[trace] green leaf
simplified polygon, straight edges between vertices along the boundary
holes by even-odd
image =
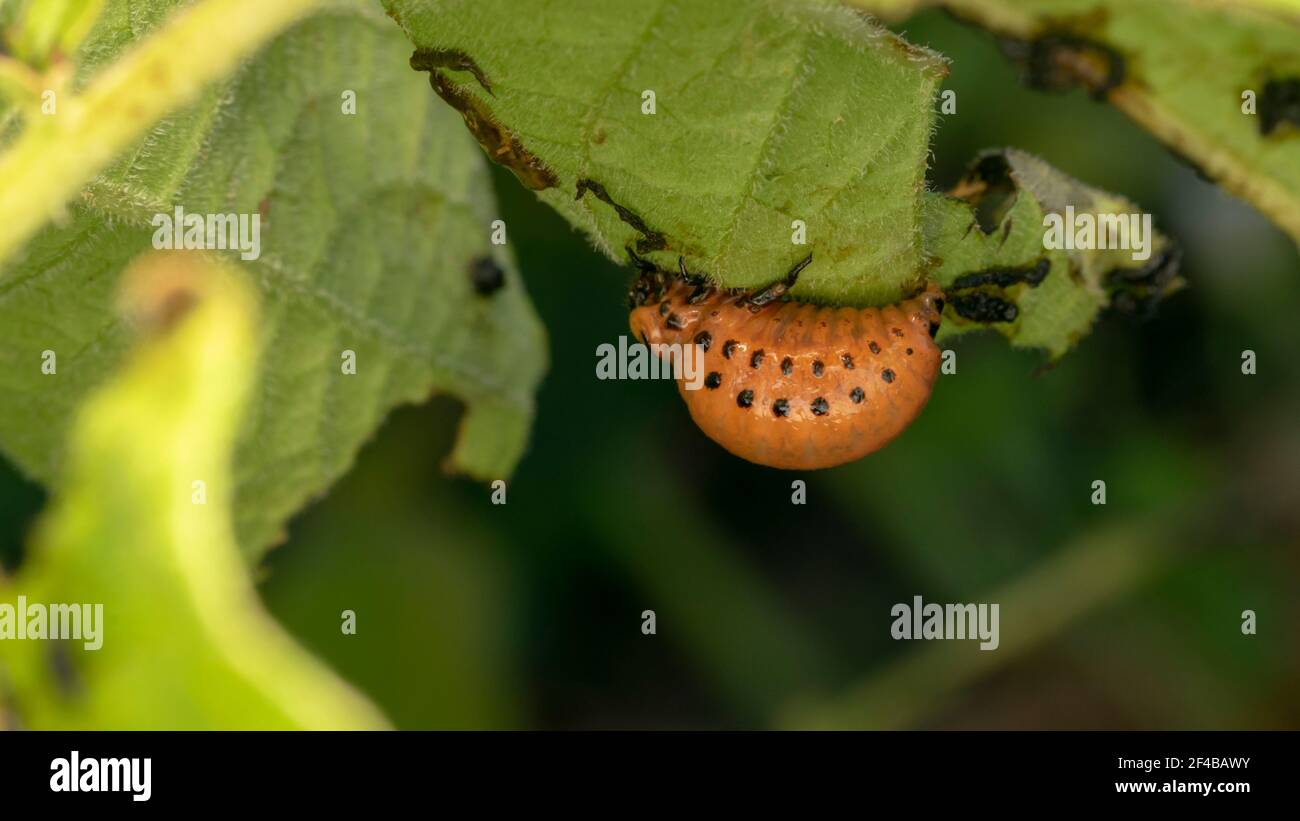
[[[1100,311],[1113,304],[1128,311],[1143,311],[1182,285],[1176,274],[1179,254],[1172,242],[1152,228],[1146,248],[1065,249],[1045,247],[1046,216],[1058,214],[1066,231],[1074,231],[1075,224],[1067,218],[1092,219],[1098,227],[1113,218],[1129,222],[1143,216],[1137,206],[1124,198],[1083,185],[1034,156],[1012,149],[985,153],[974,162],[966,178],[955,189],[962,197],[931,195],[927,202],[926,240],[935,267],[930,275],[945,288],[949,307],[939,337],[940,341],[971,330],[993,328],[1007,337],[1015,347],[1042,348],[1055,360],[1086,334]]]
[[[0,157],[0,227],[0,261],[6,261],[15,249],[50,219],[61,218],[63,206],[81,186],[164,116],[197,99],[207,84],[228,75],[248,56],[322,0],[285,0],[269,5],[259,0],[202,0],[174,13],[154,36],[144,38],[75,94],[67,83],[70,65],[59,59],[20,100],[28,120],[20,136]],[[156,0],[139,4],[119,1],[107,11],[119,17],[129,10],[134,32],[146,31],[161,14],[178,6],[170,0]],[[1,58],[0,91],[11,94],[22,85],[11,60]],[[42,0],[28,12],[42,12],[54,8],[62,0]],[[59,36],[80,37],[76,30],[89,21],[75,21]]]
[[[103,4],[103,0],[23,0],[24,11],[21,23],[11,33],[9,38],[13,51],[17,56],[34,65],[43,65],[74,50],[91,27]]]
[[[851,4],[896,19],[923,5],[942,5],[964,19],[1004,36],[1004,50],[1021,64],[1030,85],[1051,90],[1079,84],[1111,103],[1224,188],[1249,202],[1300,242],[1300,117],[1294,101],[1300,93],[1300,5],[1290,0],[976,0],[938,0],[901,3],[896,0],[851,0]]]
[[[417,47],[411,66],[428,71],[432,87],[464,117],[491,157],[507,166],[611,257],[624,259],[628,248],[664,269],[676,270],[679,254],[691,269],[729,287],[752,288],[776,282],[811,251],[814,261],[800,276],[793,294],[803,299],[863,305],[896,301],[920,281],[922,194],[936,87],[947,70],[939,56],[901,40],[840,5],[808,0],[713,3],[694,0],[564,0],[524,14],[511,0],[385,0],[384,5]],[[796,219],[806,224],[806,245],[794,244]]]
[[[26,471],[48,483],[63,459],[63,433],[78,404],[117,365],[130,338],[111,306],[118,274],[133,257],[151,246],[153,216],[181,204],[188,214],[261,213],[261,257],[244,263],[234,251],[224,257],[248,271],[262,296],[260,383],[236,451],[236,533],[246,555],[254,557],[277,537],[286,519],[348,469],[357,450],[396,404],[423,401],[434,391],[453,393],[469,406],[449,466],[483,479],[504,478],[525,449],[536,388],[545,368],[545,338],[507,247],[490,244],[491,223],[497,216],[486,165],[455,114],[432,97],[426,84],[406,66],[403,35],[374,7],[359,1],[337,3],[283,35],[224,84],[206,91],[195,106],[167,119],[83,191],[64,224],[40,232],[0,275],[0,448]],[[83,71],[90,73],[163,18],[173,2],[131,3],[111,1],[83,48]],[[504,287],[489,295],[477,294],[469,277],[472,262],[489,257],[504,270]],[[48,349],[58,355],[57,375],[42,374],[42,353]],[[356,115],[342,113],[344,91],[356,92]],[[341,372],[344,351],[356,353],[356,375]]]
[[[43,729],[304,729],[384,727],[385,720],[371,704],[297,646],[262,609],[233,537],[229,514],[236,492],[229,463],[240,419],[252,398],[256,312],[252,289],[231,269],[201,262],[197,256],[176,253],[149,258],[130,274],[127,304],[146,331],[144,344],[128,357],[119,373],[87,400],[72,429],[69,457],[53,505],[38,527],[30,556],[13,584],[0,585],[0,603],[12,606],[88,605],[92,619],[79,621],[80,634],[55,640],[12,636],[0,642],[5,684],[25,726]]]

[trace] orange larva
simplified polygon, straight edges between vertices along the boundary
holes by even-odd
[[[883,447],[907,427],[927,402],[939,370],[940,351],[933,341],[943,310],[942,293],[932,285],[916,297],[882,308],[834,308],[778,299],[807,260],[782,284],[753,295],[714,289],[692,277],[670,278],[654,273],[643,274],[633,291],[632,331],[649,344],[698,344],[704,347],[704,387],[688,391],[682,378],[677,384],[692,416],[703,432],[730,452],[754,463],[785,469],[819,469],[851,462]]]

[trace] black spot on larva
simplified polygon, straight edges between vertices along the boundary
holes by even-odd
[[[761,348],[753,354],[751,358],[751,367],[756,369],[761,366],[764,356],[764,352]]]
[[[824,374],[824,364],[819,360],[813,362],[812,367],[813,376],[820,377]]]
[[[730,359],[732,355],[739,343],[735,340],[727,340],[724,344],[722,351],[725,358]]]
[[[847,353],[841,355],[841,361],[846,369],[851,370],[855,367],[853,359],[851,355]]]
[[[661,316],[668,316],[671,310],[670,304],[667,300],[663,302],[661,302],[658,309]]]
[[[895,337],[901,338],[904,336],[904,332],[898,327],[894,327],[890,329],[892,333]]]
[[[938,331],[940,326],[940,322],[931,322],[929,326],[929,335],[932,339],[936,337]]]
[[[881,353],[881,348],[876,341],[871,341],[869,344],[869,348],[872,353],[877,355]]]
[[[907,348],[905,352],[909,356],[913,355],[914,351],[913,348]]]
[[[711,346],[712,342],[712,337],[710,333],[706,331],[697,334],[694,338],[694,343],[701,346],[706,353],[707,353]]]
[[[865,393],[861,387],[856,387],[851,391],[850,396],[851,400],[856,404],[860,404],[865,398]]]
[[[818,397],[812,401],[811,408],[814,415],[821,416],[827,415],[829,412],[829,404],[825,398],[821,397]]]
[[[685,324],[681,317],[675,313],[669,315],[666,322],[667,327],[674,330],[680,330],[684,328]]]
[[[789,414],[789,405],[788,400],[782,398],[775,401],[773,405],[773,413],[779,417],[787,417]]]
[[[782,374],[788,376],[793,372],[793,363],[791,357],[786,357],[782,360],[781,367]]]
[[[708,389],[716,389],[721,385],[722,379],[720,373],[716,372],[711,372],[706,376],[704,384]]]
[[[753,391],[748,389],[740,392],[737,397],[737,405],[742,408],[748,408],[752,405],[754,395]]]
[[[706,299],[712,293],[712,289],[704,285],[700,285],[688,296],[687,303],[693,305],[698,304]]]
[[[472,286],[479,295],[488,296],[500,289],[506,283],[503,269],[490,257],[484,256],[472,261],[469,271]]]
[[[883,380],[887,383],[892,383],[895,378],[895,374],[893,370],[887,368],[883,370],[881,375]]]

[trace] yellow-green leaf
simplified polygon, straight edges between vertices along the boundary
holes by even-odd
[[[1111,103],[1227,190],[1248,201],[1300,243],[1300,75],[1300,4],[1292,0],[939,0],[847,0],[850,4],[896,20],[923,6],[944,6],[961,18],[1001,35],[1005,51],[1020,64],[1029,85],[1052,90],[1078,85]]]
[[[205,91],[197,103],[164,121],[84,188],[65,222],[40,231],[0,272],[0,449],[29,474],[48,484],[59,471],[66,424],[82,399],[112,371],[130,340],[111,305],[118,274],[129,261],[153,244],[157,214],[256,215],[260,221],[260,257],[243,261],[238,250],[219,252],[249,273],[263,300],[260,378],[254,410],[237,444],[235,526],[240,545],[254,559],[281,536],[285,520],[336,480],[393,407],[447,391],[466,402],[467,414],[449,466],[484,480],[506,478],[525,450],[533,414],[533,393],[546,367],[546,339],[508,247],[491,244],[492,222],[499,217],[486,163],[456,114],[432,96],[426,83],[407,66],[405,37],[377,7],[361,0],[337,0],[276,39],[228,80]],[[85,82],[167,18],[175,0],[110,1],[77,58]],[[470,269],[487,260],[502,270],[501,287],[488,295],[476,292]],[[41,370],[46,350],[57,356],[57,374]]]
[[[69,459],[50,510],[38,527],[29,557],[18,576],[0,587],[0,605],[16,605],[22,595],[28,607],[56,604],[90,605],[92,618],[81,622],[82,640],[0,639],[0,656],[9,697],[25,727],[82,729],[215,728],[306,729],[383,727],[387,722],[365,699],[297,646],[262,609],[234,540],[230,517],[235,491],[230,459],[254,381],[257,341],[254,293],[232,269],[203,263],[190,254],[152,256],[130,273],[124,303],[145,339],[114,378],[87,401],[72,430]]]

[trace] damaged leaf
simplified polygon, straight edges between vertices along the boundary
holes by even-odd
[[[624,262],[634,253],[663,270],[676,270],[680,255],[689,269],[731,288],[771,286],[812,251],[813,262],[802,272],[792,293],[802,299],[864,306],[899,300],[920,281],[922,261],[922,195],[936,87],[946,72],[944,60],[893,35],[846,7],[814,0],[710,2],[691,0],[564,0],[524,12],[511,0],[385,0],[384,6],[416,46],[411,65],[428,73],[432,89],[462,115],[488,156],[506,166],[610,256]]]
[[[1002,37],[1003,50],[1018,64],[1028,85],[1049,90],[1080,86],[1118,108],[1198,169],[1199,173],[1256,207],[1300,243],[1300,45],[1300,7],[1276,0],[912,0],[848,0],[852,5],[897,21],[923,6],[939,6]]]
[[[1182,284],[1177,277],[1178,250],[1168,238],[1154,230],[1152,217],[1124,198],[1083,185],[1030,154],[1011,149],[983,154],[950,195],[931,195],[927,201],[927,247],[932,255],[933,277],[944,287],[949,305],[939,339],[988,327],[1005,335],[1016,347],[1043,348],[1054,360],[1068,351],[1089,329],[1100,311],[1110,306],[1140,313]],[[1053,224],[1061,227],[1059,248],[1046,247]]]

